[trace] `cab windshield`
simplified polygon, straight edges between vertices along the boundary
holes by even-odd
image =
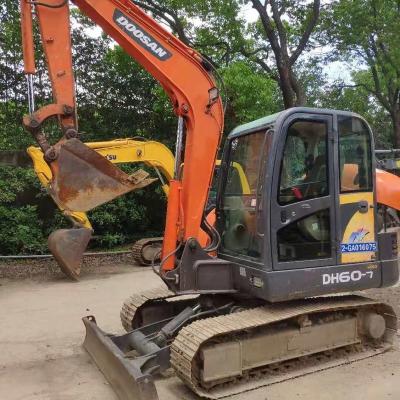
[[[262,248],[257,231],[257,204],[261,199],[260,193],[262,192],[261,188],[263,173],[267,157],[266,144],[265,146],[266,130],[257,132],[232,139],[230,145],[229,161],[227,173],[222,191],[222,199],[221,210],[223,218],[222,237],[222,251],[228,253],[242,255],[257,259],[261,257]]]

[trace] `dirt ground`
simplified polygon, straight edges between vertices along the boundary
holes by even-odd
[[[125,264],[85,267],[82,279],[78,284],[67,281],[54,268],[46,269],[45,263],[36,265],[34,270],[16,264],[0,266],[0,400],[116,400],[113,391],[81,346],[85,331],[80,317],[93,313],[102,329],[111,332],[122,332],[119,317],[119,308],[125,298],[136,291],[159,286],[159,280],[150,270]],[[233,399],[270,400],[323,400],[346,399],[357,400],[400,399],[400,353],[397,338],[394,350],[379,356],[277,384],[233,397]],[[161,400],[183,399],[194,400],[195,396],[189,392],[177,378],[173,377],[156,382]],[[383,291],[372,291],[368,294],[385,299],[400,309],[400,287]]]

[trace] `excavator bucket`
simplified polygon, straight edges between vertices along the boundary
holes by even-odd
[[[48,239],[48,246],[51,252],[58,263],[63,273],[73,280],[77,281],[79,279],[81,264],[84,252],[89,242],[92,235],[92,230],[87,228],[76,228],[74,229],[60,229],[53,232]]]
[[[86,212],[96,207],[128,192],[142,188],[153,182],[155,179],[148,178],[148,173],[142,170],[138,170],[132,175],[128,175],[115,166],[105,158],[76,139],[71,139],[60,145],[59,150],[58,158],[52,165],[53,178],[50,187],[50,193],[56,202],[65,209],[71,211],[75,211]]]
[[[142,188],[156,180],[149,177],[148,173],[142,170],[137,170],[134,174],[129,175],[120,170],[105,158],[76,139],[71,139],[56,146],[58,150],[58,158],[51,164],[53,178],[49,186],[49,192],[59,206],[66,211],[78,212],[86,212],[96,207],[128,192]],[[74,280],[78,280],[82,258],[92,234],[91,229],[85,228],[57,230],[48,237],[48,247],[63,271],[68,277]]]
[[[130,358],[125,354],[129,349],[132,336],[134,332],[119,336],[111,335],[104,332],[97,326],[95,318],[92,316],[82,318],[86,329],[86,335],[83,345],[113,388],[120,400],[157,400],[159,399],[152,375],[143,371],[147,364],[151,364],[156,355],[150,355],[142,357]]]

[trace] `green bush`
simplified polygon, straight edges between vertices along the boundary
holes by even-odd
[[[33,170],[28,168],[0,167],[0,255],[35,254],[47,253],[47,237],[54,230],[65,227],[70,227],[71,223],[61,214],[48,194],[42,188]],[[94,229],[94,237],[90,245],[91,250],[102,249],[129,244],[140,237],[157,236],[161,234],[165,216],[165,197],[159,184],[153,183],[149,187],[120,197],[91,211],[89,217]],[[123,167],[128,173],[139,166],[128,165]]]
[[[127,194],[97,208],[88,213],[89,218],[94,228],[94,238],[91,244],[92,247],[111,248],[117,246],[131,243],[141,237],[156,236],[161,235],[165,217],[165,197],[159,184],[153,182],[151,185],[143,189]],[[138,168],[137,164],[136,166],[122,167],[127,173],[131,172],[133,168]]]
[[[1,254],[21,254],[42,253],[46,252],[46,239],[43,234],[42,224],[39,219],[36,206],[28,205],[20,207],[8,206],[0,205],[0,232]]]
[[[46,239],[43,234],[43,224],[39,216],[37,197],[40,191],[40,186],[33,171],[29,169],[18,168],[14,167],[0,167],[0,254],[18,254],[41,253],[46,250]]]

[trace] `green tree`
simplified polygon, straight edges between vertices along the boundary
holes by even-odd
[[[309,1],[305,0],[212,0],[203,1],[171,0],[167,1],[155,0],[142,0],[135,3],[152,12],[155,17],[167,24],[186,43],[210,55],[216,63],[224,61],[227,63],[235,59],[244,57],[252,61],[265,73],[277,82],[280,88],[285,108],[306,104],[306,90],[296,70],[299,58],[313,45],[312,35],[319,20],[320,8],[320,0]],[[248,24],[244,16],[244,10],[250,6],[258,12],[258,20],[254,23]]]
[[[73,9],[73,50],[74,68],[77,85],[78,110],[80,119],[80,131],[85,133],[83,140],[100,140],[139,135],[161,141],[165,138],[173,139],[175,135],[175,120],[159,114],[158,106],[165,103],[157,83],[117,46],[110,46],[110,39],[102,35],[95,38],[90,30],[93,25],[77,11]],[[26,170],[0,166],[0,240],[1,254],[10,254],[46,251],[46,237],[52,230],[69,224],[58,212],[49,196],[42,194],[39,183],[32,170]],[[23,72],[18,3],[12,0],[8,0],[0,5],[0,149],[24,149],[35,141],[21,127],[22,115],[27,112],[26,84]],[[150,188],[130,194],[94,210],[91,215],[96,233],[95,245],[104,247],[129,241],[146,230],[152,230],[160,235],[165,199],[155,184]],[[35,90],[37,107],[51,102],[51,91],[37,29],[35,33],[37,63],[37,74],[35,78]],[[57,124],[54,122],[45,126],[46,133],[53,142],[61,136]],[[10,171],[16,171],[14,180],[9,180]],[[15,227],[10,235],[10,226]]]
[[[324,94],[320,99],[319,105],[323,107],[355,112],[366,118],[373,131],[377,148],[388,148],[392,147],[392,128],[387,112],[379,103],[373,95],[362,86],[352,85],[346,85],[343,83],[338,83],[329,87],[325,88]],[[360,79],[360,77],[353,77],[354,80]],[[358,73],[357,75],[364,73]]]
[[[398,0],[342,0],[334,2],[325,15],[326,25],[326,32],[329,42],[335,46],[335,52],[334,57],[346,61],[358,61],[355,70],[365,69],[363,73],[355,75],[354,84],[365,89],[367,93],[371,94],[390,116],[392,123],[392,142],[395,147],[400,148],[400,44],[399,40],[400,24],[400,6]]]
[[[253,44],[250,49],[245,51],[245,55],[252,57],[259,66],[279,83],[285,108],[306,104],[306,90],[299,79],[296,69],[296,64],[301,56],[310,44],[311,36],[318,22],[320,11],[320,0],[309,1],[271,0],[251,0],[251,4],[258,11],[259,19],[250,32]],[[268,62],[271,55],[275,64],[272,68]]]
[[[279,111],[282,107],[279,95],[279,89],[275,81],[267,77],[263,73],[255,71],[248,62],[242,61],[232,62],[228,67],[223,69],[222,74],[226,87],[227,93],[228,107],[226,115],[226,130],[229,131],[236,126]]]
[[[0,254],[12,254],[38,252],[43,252],[45,248],[45,242],[43,229],[43,224],[39,216],[39,209],[36,195],[39,184],[32,170],[26,170],[22,168],[8,167],[1,167],[0,173]],[[34,199],[27,204],[26,197]]]
[[[30,137],[24,133],[20,121],[21,116],[25,110],[26,96],[26,89],[21,60],[21,46],[19,21],[19,15],[18,2],[11,0],[7,0],[0,3],[0,149],[21,148],[32,142]]]

